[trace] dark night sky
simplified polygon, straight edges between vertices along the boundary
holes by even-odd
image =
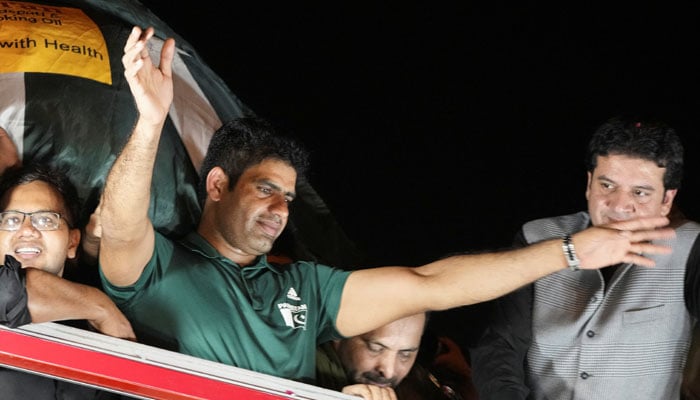
[[[282,130],[300,137],[312,152],[311,184],[325,201],[347,234],[368,254],[368,263],[419,265],[450,252],[507,246],[521,223],[533,218],[572,212],[584,208],[583,148],[591,131],[610,116],[625,112],[649,113],[675,126],[686,144],[686,180],[678,201],[689,216],[700,219],[698,188],[700,177],[696,148],[700,64],[697,60],[699,29],[696,10],[647,6],[626,10],[580,5],[558,10],[543,6],[463,5],[325,5],[314,8],[294,5],[229,3],[227,12],[220,4],[190,3],[186,6],[155,0],[142,2],[194,47],[206,62],[244,103]]]

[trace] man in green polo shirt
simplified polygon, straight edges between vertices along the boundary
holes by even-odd
[[[203,206],[199,227],[179,242],[156,233],[148,216],[152,173],[161,133],[173,98],[172,66],[175,40],[167,39],[163,44],[158,67],[153,64],[146,45],[153,35],[153,29],[134,28],[127,40],[123,61],[126,76],[140,114],[130,137],[107,177],[101,208],[102,237],[99,258],[104,288],[129,318],[140,340],[157,343],[184,353],[282,377],[309,382],[314,380],[316,343],[362,334],[402,317],[430,310],[438,310],[490,300],[564,267],[591,269],[622,261],[653,267],[653,261],[641,254],[667,253],[669,248],[648,241],[673,237],[672,229],[655,229],[668,223],[666,218],[627,221],[586,230],[564,240],[551,240],[513,251],[449,257],[420,267],[383,267],[348,272],[308,261],[279,265],[268,261],[266,254],[285,227],[298,176],[303,175],[308,160],[302,148],[292,141],[272,134],[267,123],[255,118],[243,118],[226,123],[213,135],[200,172],[200,200]]]

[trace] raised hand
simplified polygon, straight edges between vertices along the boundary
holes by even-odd
[[[663,240],[675,237],[675,231],[670,228],[661,228],[668,225],[669,221],[666,217],[652,217],[618,222],[602,226],[592,227],[573,235],[572,239],[578,256],[580,260],[582,269],[596,269],[620,263],[633,263],[640,266],[653,267],[655,262],[643,254],[671,254],[671,247],[661,242],[650,242],[656,240]]]
[[[154,36],[154,29],[150,27],[143,31],[138,27],[134,27],[126,42],[122,59],[124,73],[142,119],[155,125],[160,124],[165,120],[173,98],[172,62],[174,57],[175,45],[174,39],[170,38],[164,41],[158,66],[154,65],[148,50],[148,41]]]

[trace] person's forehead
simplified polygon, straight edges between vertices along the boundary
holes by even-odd
[[[365,340],[376,342],[392,347],[399,346],[402,348],[409,348],[419,345],[422,336],[424,325],[423,320],[416,318],[410,318],[396,321],[370,332],[363,336]]]
[[[29,183],[18,185],[9,190],[2,198],[2,203],[4,211],[9,209],[28,212],[36,211],[40,210],[49,211],[63,212],[64,208],[63,200],[59,193],[52,186],[45,182],[41,181],[34,181]]]
[[[272,182],[279,186],[286,191],[293,191],[296,183],[297,174],[295,169],[290,165],[282,160],[274,159],[266,159],[261,162],[251,166],[245,170],[241,177],[242,179],[254,182],[265,181]]]
[[[645,175],[650,177],[654,176],[662,179],[667,168],[659,167],[655,161],[627,155],[612,154],[605,156],[598,156],[596,166],[593,174],[598,175],[608,173],[623,173],[631,175]]]

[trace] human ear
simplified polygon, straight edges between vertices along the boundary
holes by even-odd
[[[673,202],[677,193],[677,189],[672,189],[674,190],[667,190],[664,192],[664,196],[662,200],[661,209],[661,215],[663,216],[667,216],[670,212],[672,208]]]
[[[218,166],[211,169],[207,175],[206,182],[206,191],[209,198],[214,201],[219,201],[221,197],[221,193],[227,190],[228,184],[228,177],[221,167]]]
[[[75,228],[73,229],[69,229],[68,247],[67,252],[67,259],[74,259],[76,256],[79,245],[80,245],[81,233],[80,229]]]

